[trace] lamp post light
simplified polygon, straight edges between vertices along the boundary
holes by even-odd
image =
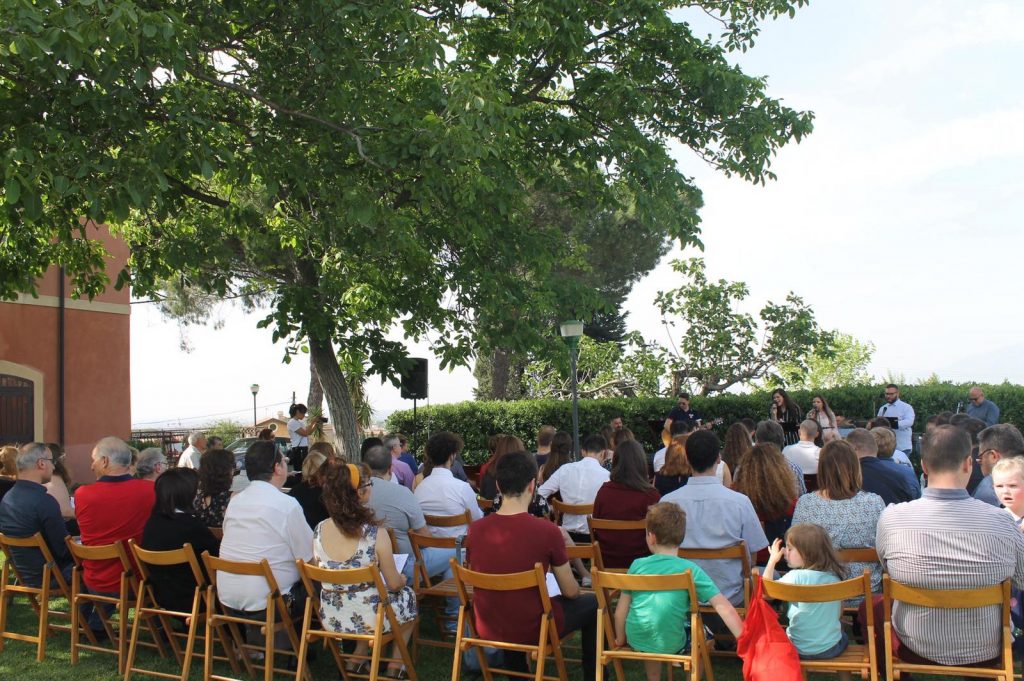
[[[569,341],[572,385],[572,411],[573,433],[573,460],[578,460],[580,455],[578,400],[577,366],[578,344],[579,339],[583,334],[584,325],[582,321],[576,320],[568,320],[561,323],[560,328],[561,336]]]
[[[256,408],[256,398],[260,388],[259,384],[251,384],[250,388],[253,398],[253,416],[254,428],[256,427],[257,423]]]

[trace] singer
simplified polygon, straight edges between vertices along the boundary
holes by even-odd
[[[886,403],[878,411],[877,415],[881,417],[897,419],[896,438],[896,448],[904,452],[909,456],[912,450],[912,429],[915,418],[913,407],[899,399],[900,395],[899,388],[894,384],[888,384],[884,393]]]

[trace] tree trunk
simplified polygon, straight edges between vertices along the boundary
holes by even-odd
[[[506,349],[498,348],[492,352],[491,383],[491,399],[504,400],[508,399],[508,390],[510,374],[510,354]]]
[[[314,361],[310,359],[310,383],[308,397],[306,404],[310,411],[322,411],[324,392],[317,373]]]
[[[360,461],[360,444],[354,408],[344,375],[338,363],[332,344],[329,340],[318,339],[310,335],[308,339],[310,348],[311,361],[323,391],[333,423],[339,451],[350,463]]]

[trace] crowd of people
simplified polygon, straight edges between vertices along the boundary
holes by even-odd
[[[736,421],[725,428],[724,444],[683,395],[664,423],[668,436],[664,449],[649,453],[617,417],[603,432],[586,436],[574,461],[571,436],[548,425],[539,430],[532,453],[515,435],[497,434],[488,442],[491,456],[471,483],[460,458],[464,442],[455,432],[434,433],[418,462],[400,434],[364,441],[359,462],[346,461],[328,442],[310,442],[305,406],[293,406],[292,450],[285,455],[270,437],[250,444],[240,471],[232,454],[197,432],[174,468],[158,448],[137,452],[115,437],[100,439],[90,454],[96,482],[73,489],[58,446],[32,443],[0,452],[7,482],[0,484],[0,533],[21,538],[41,532],[58,568],[68,577],[73,564],[64,537],[77,534],[86,546],[134,539],[143,549],[168,550],[190,544],[198,551],[236,561],[268,561],[288,605],[298,614],[307,600],[295,560],[332,568],[378,566],[403,637],[408,639],[418,611],[412,559],[399,566],[395,556],[411,554],[411,535],[462,537],[468,567],[483,573],[507,573],[532,569],[537,562],[553,574],[561,595],[551,600],[559,633],[582,632],[584,679],[594,677],[597,600],[589,590],[592,566],[569,560],[567,546],[598,541],[604,566],[649,575],[691,571],[698,598],[714,607],[704,622],[714,634],[741,635],[745,577],[739,560],[688,560],[677,556],[679,548],[721,548],[744,542],[765,578],[796,584],[830,584],[870,570],[872,590],[879,591],[883,572],[912,586],[962,589],[1010,580],[1024,588],[1024,438],[1014,425],[997,423],[999,411],[976,387],[970,394],[977,416],[943,413],[928,419],[920,450],[920,475],[910,461],[914,411],[891,385],[880,413],[863,428],[843,429],[822,395],[805,414],[782,389],[773,393],[768,419]],[[999,608],[934,611],[899,603],[892,617],[901,658],[950,665],[985,665],[999,656]],[[686,614],[693,605],[683,592],[638,593],[621,596],[614,615],[615,643],[666,655],[687,646]],[[541,601],[479,588],[474,595],[475,628],[485,637],[517,643],[537,642]],[[840,626],[840,603],[793,604],[788,611],[788,635],[802,658],[835,658],[849,645],[850,634]],[[379,604],[373,584],[361,589],[324,587],[318,599],[324,625],[351,633],[370,634]],[[217,592],[223,608],[255,617],[266,606],[267,586],[261,578],[218,573]],[[156,600],[169,609],[189,610],[193,585],[188,571],[169,569],[153,573]],[[89,591],[106,595],[118,591],[119,565],[87,560],[83,580]],[[450,578],[455,549],[429,548],[421,553],[426,573],[433,578]],[[21,548],[12,554],[21,579],[34,586],[43,578],[41,554]],[[646,530],[591,530],[588,519],[643,520]],[[879,562],[842,564],[838,549],[875,547]],[[552,523],[552,501],[593,508],[590,514],[566,513]],[[527,657],[511,652],[502,661],[508,668],[526,670]],[[447,599],[448,633],[454,633],[458,599]],[[466,522],[432,527],[428,518],[464,516]],[[103,627],[93,612],[87,621],[101,639]],[[401,679],[406,670],[392,661],[387,674]],[[302,460],[295,474],[288,474],[292,451]],[[661,666],[650,664],[648,678],[660,678]],[[881,607],[877,598],[861,609]]]

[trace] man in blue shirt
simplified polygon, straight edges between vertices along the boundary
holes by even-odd
[[[984,393],[979,387],[975,386],[970,389],[969,394],[969,403],[966,409],[966,413],[973,418],[976,418],[982,421],[988,426],[993,426],[999,422],[1000,412],[999,407],[989,400],[986,399]]]
[[[64,539],[68,534],[57,500],[47,493],[44,486],[52,477],[54,464],[50,450],[43,443],[31,443],[21,447],[17,457],[18,480],[0,502],[0,532],[11,537],[24,538],[41,533],[56,563],[66,580],[70,579],[73,562]],[[23,548],[11,548],[12,558],[20,576],[29,587],[41,587],[44,562],[42,553],[35,549]]]
[[[896,463],[890,459],[881,459],[877,457],[878,447],[877,442],[871,431],[861,428],[853,429],[845,439],[854,449],[861,464],[862,478],[862,490],[880,495],[886,505],[914,500],[920,497],[920,487],[912,469]]]

